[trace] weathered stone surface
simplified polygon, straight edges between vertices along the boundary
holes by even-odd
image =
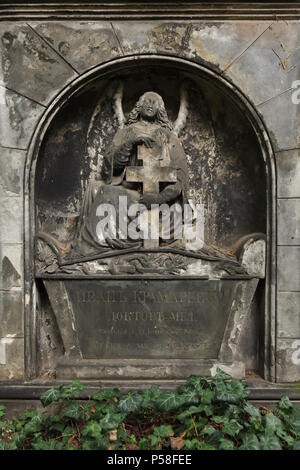
[[[290,382],[299,381],[300,373],[300,339],[278,339],[277,344],[277,354],[276,358],[277,368],[277,380],[283,382]]]
[[[0,242],[9,244],[12,243],[21,243],[23,239],[23,202],[21,197],[10,197],[6,198],[0,198],[0,221],[1,227],[0,238]]]
[[[294,150],[284,151],[276,154],[277,172],[278,179],[277,180],[278,197],[300,197],[300,149],[296,149]]]
[[[57,322],[62,340],[64,349],[67,355],[80,356],[78,337],[76,330],[74,314],[63,282],[58,281],[53,283],[45,280],[44,284],[47,290],[51,305],[56,317]]]
[[[20,289],[19,291],[0,291],[0,338],[7,337],[22,337],[24,332],[23,323],[23,295]]]
[[[84,358],[186,358],[217,358],[220,348],[231,305],[231,298],[236,282],[231,280],[222,281],[190,280],[121,280],[104,280],[100,281],[84,280],[65,280],[64,284],[74,312],[75,324],[81,351]],[[57,281],[47,281],[53,283],[57,290]],[[241,311],[236,313],[241,317]]]
[[[188,26],[186,23],[159,23],[152,21],[148,22],[138,22],[133,26],[131,22],[113,22],[113,26],[121,45],[122,50],[124,54],[143,53],[157,53],[162,52],[181,55],[184,48],[183,40],[185,36]]]
[[[239,257],[241,264],[245,267],[248,274],[261,278],[265,278],[265,269],[266,247],[266,243],[265,239],[253,236],[255,237],[249,237],[249,240],[242,246],[242,251]]]
[[[285,338],[295,338],[300,337],[300,292],[279,292],[277,296],[277,331],[278,337]]]
[[[0,399],[0,405],[5,405],[5,414],[4,416],[5,420],[9,420],[16,419],[23,413],[35,410],[39,413],[43,413],[46,411],[46,415],[54,415],[58,414],[60,410],[60,406],[56,403],[51,404],[45,409],[42,404],[40,400],[26,400],[19,398],[17,399]],[[50,388],[50,385],[46,388]]]
[[[0,380],[8,380],[11,382],[22,380],[24,379],[24,340],[21,338],[9,337],[7,338],[0,338]]]
[[[279,199],[277,203],[277,207],[278,211],[277,215],[278,227],[278,245],[300,245],[300,199]]]
[[[21,287],[22,283],[22,244],[2,244],[0,251],[0,290],[8,290],[12,288]]]
[[[259,104],[284,92],[292,87],[292,81],[299,79],[299,69],[300,26],[298,22],[291,22],[279,21],[273,23],[228,69],[226,73],[253,101],[255,104]]]
[[[26,149],[28,145],[35,126],[44,110],[44,107],[14,92],[8,90],[1,86],[0,87],[0,146],[22,149]]]
[[[277,250],[278,257],[277,266],[277,270],[278,290],[287,292],[294,291],[300,291],[300,246],[279,246]]]
[[[0,197],[11,196],[17,196],[22,194],[24,165],[26,153],[24,151],[13,149],[0,148]]]
[[[27,25],[19,23],[1,23],[0,28],[0,33],[2,45],[2,59],[0,67],[0,82],[9,88],[18,92],[40,103],[48,103],[55,95],[59,91],[70,81],[77,76],[76,72],[56,53]]]
[[[123,54],[142,53],[164,53],[191,58],[199,62],[207,63],[217,69],[224,69],[237,57],[253,43],[253,41],[265,31],[271,23],[267,22],[253,23],[237,22],[229,24],[214,22],[204,23],[196,22],[192,23],[180,22],[169,22],[159,23],[154,22],[143,22],[135,24],[133,29],[131,22],[114,22],[113,25],[122,47]]]
[[[87,22],[74,23],[70,22],[65,23],[59,22],[49,22],[45,23],[30,23],[31,26],[69,63],[79,72],[83,72],[92,67],[122,54],[117,38],[110,23],[108,22],[99,22],[95,23]]]
[[[183,51],[183,55],[187,55],[194,59],[204,61],[210,64],[215,64],[222,70],[226,70],[234,60],[240,56],[268,27],[272,23],[265,21],[259,22],[240,22],[227,23],[215,22],[193,24],[190,30],[190,36],[186,42],[188,47]]]
[[[300,146],[300,120],[299,105],[293,104],[292,99],[292,95],[293,91],[288,91],[266,102],[258,107],[258,110],[262,116],[270,135],[276,152],[277,151],[296,148]]]

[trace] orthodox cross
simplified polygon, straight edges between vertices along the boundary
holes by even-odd
[[[143,144],[137,147],[138,152],[137,159],[143,161],[143,166],[129,167],[126,168],[126,180],[129,182],[141,182],[143,185],[143,193],[159,194],[159,183],[166,182],[177,182],[176,169],[168,167],[160,166],[159,160],[151,148],[146,148]],[[144,248],[150,249],[159,248],[159,238],[151,238],[152,235],[151,230],[151,212],[145,211],[145,216],[147,217],[148,225],[148,239],[144,239],[143,242]]]

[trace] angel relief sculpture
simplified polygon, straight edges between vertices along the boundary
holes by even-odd
[[[72,241],[64,245],[49,234],[41,232],[36,235],[38,272],[47,273],[80,271],[85,274],[96,272],[106,264],[107,271],[113,274],[124,273],[156,273],[171,274],[182,273],[221,276],[225,273],[234,274],[246,274],[247,270],[235,255],[215,246],[209,246],[204,243],[204,225],[203,208],[197,205],[193,207],[188,197],[189,189],[189,179],[187,159],[184,150],[178,137],[180,131],[185,127],[188,111],[188,97],[186,84],[182,84],[179,113],[174,125],[169,120],[163,99],[159,94],[152,91],[144,93],[138,100],[126,120],[122,108],[122,83],[114,94],[114,108],[119,127],[104,154],[101,167],[95,179],[90,181],[84,194],[76,233],[74,232]],[[100,153],[101,143],[97,137],[94,147],[96,158]],[[246,244],[248,239],[258,239],[250,235],[242,240],[242,246]],[[88,262],[93,260],[97,260],[97,266]],[[264,260],[264,254],[260,257]]]
[[[123,119],[104,157],[101,172],[101,180],[91,182],[87,189],[82,208],[79,237],[73,244],[72,248],[77,254],[86,255],[107,249],[123,249],[135,247],[156,248],[160,246],[170,245],[185,249],[182,227],[184,218],[183,208],[189,209],[190,222],[189,226],[191,230],[192,211],[189,207],[187,195],[188,189],[188,168],[185,154],[177,135],[185,123],[187,106],[186,97],[182,96],[180,113],[174,127],[169,120],[162,97],[154,92],[146,92],[139,99],[130,113],[125,123]],[[185,213],[186,225],[189,219]]]

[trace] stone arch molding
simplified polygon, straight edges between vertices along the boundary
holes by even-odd
[[[36,340],[37,328],[36,305],[36,289],[34,275],[33,250],[33,242],[35,231],[35,211],[34,204],[35,200],[34,187],[36,166],[41,145],[46,132],[57,113],[72,97],[90,83],[96,80],[135,66],[138,60],[140,64],[166,65],[191,72],[213,82],[221,91],[233,100],[246,116],[257,138],[265,164],[267,197],[267,206],[266,210],[267,218],[267,256],[265,302],[265,318],[264,373],[265,379],[275,380],[274,360],[275,330],[275,272],[276,238],[276,212],[275,208],[276,194],[276,173],[273,149],[266,127],[251,101],[239,88],[219,74],[205,66],[197,64],[189,60],[166,55],[142,54],[114,59],[98,66],[84,73],[65,86],[47,107],[38,124],[32,136],[26,158],[24,181],[24,236],[25,304],[25,372],[28,380],[35,378],[37,374],[37,359]]]

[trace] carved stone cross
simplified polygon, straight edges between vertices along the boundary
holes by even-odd
[[[168,167],[160,166],[160,161],[151,148],[146,148],[143,144],[138,147],[138,160],[143,160],[143,166],[129,167],[126,168],[126,180],[129,182],[139,182],[143,183],[143,193],[148,193],[159,194],[159,183],[164,182],[177,182],[176,169]],[[159,244],[159,238],[150,238],[148,239],[144,239],[143,243],[144,247],[149,249],[158,248]],[[148,222],[148,234],[151,234],[151,219],[146,210],[146,214]]]

